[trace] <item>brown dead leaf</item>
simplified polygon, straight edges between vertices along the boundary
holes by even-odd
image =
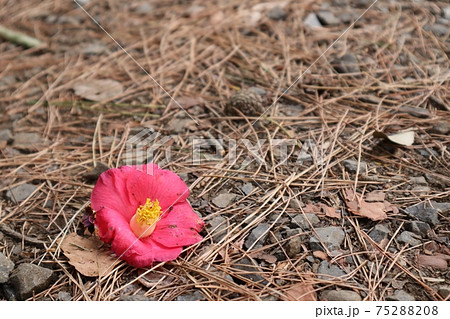
[[[252,257],[257,259],[264,260],[269,263],[272,264],[277,262],[277,258],[273,255],[264,253],[258,253],[260,252],[253,254],[252,253]]]
[[[326,253],[322,251],[314,251],[313,254],[313,256],[322,260],[330,260],[330,259]]]
[[[398,207],[386,201],[383,202],[383,203],[385,207],[387,213],[388,212],[393,212],[395,214],[399,213]]]
[[[71,233],[65,237],[61,244],[61,248],[64,254],[69,260],[69,264],[73,265],[77,271],[86,276],[91,277],[97,277],[104,274],[117,260],[117,258],[111,255],[110,251],[106,248],[101,240],[93,236],[89,237],[82,237],[75,233]]]
[[[361,195],[357,193],[356,194],[350,189],[346,189],[344,194],[346,203],[348,210],[352,212],[353,214],[368,218],[375,221],[382,220],[388,218],[386,212],[388,211],[384,202],[367,202],[363,199]]]
[[[313,286],[311,284],[303,283],[299,283],[292,286],[285,292],[287,296],[283,298],[283,300],[288,301],[317,301],[317,295],[315,291]]]
[[[318,214],[316,213],[321,213],[321,208],[312,204],[308,203],[303,209],[304,213],[313,213]]]
[[[434,268],[441,269],[447,269],[448,267],[447,261],[443,258],[439,256],[432,256],[422,255],[423,254],[419,255],[417,259],[417,263],[421,266]]]
[[[335,211],[337,210],[333,207],[330,207],[323,204],[320,204],[320,205],[324,212],[326,216],[333,218],[340,218],[341,216],[341,214]]]
[[[100,102],[101,101],[108,100],[117,96],[121,94],[124,90],[122,84],[116,81],[109,79],[100,79],[102,80],[94,79],[88,79],[78,82],[73,85],[73,89],[76,95],[88,100]]]
[[[197,98],[185,96],[181,96],[183,97],[179,97],[175,100],[185,109],[187,109],[193,106],[203,104],[203,100],[201,98]]]
[[[385,193],[381,191],[376,190],[371,192],[370,192],[365,195],[365,200],[368,202],[381,202],[385,200]]]

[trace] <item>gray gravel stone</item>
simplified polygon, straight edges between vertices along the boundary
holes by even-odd
[[[386,297],[386,301],[415,301],[415,299],[414,297],[403,290],[396,290],[392,296],[388,296]]]
[[[154,299],[147,297],[143,295],[138,294],[136,295],[121,295],[118,300],[121,301],[150,301]]]
[[[294,258],[297,255],[302,251],[302,249],[301,245],[303,242],[302,238],[299,236],[295,237],[294,237],[289,240],[286,246],[286,252],[290,258]]]
[[[340,249],[340,245],[344,242],[345,234],[341,227],[331,226],[330,227],[318,228],[317,227],[316,232],[318,237],[314,236],[310,239],[310,247],[312,251],[320,250],[324,250],[321,243],[318,238],[321,238],[320,239],[327,248],[327,249],[331,251]]]
[[[439,224],[438,214],[438,210],[444,208],[445,211],[445,205],[441,205],[443,204],[432,201],[428,202],[423,202],[413,206],[408,207],[405,211],[409,215],[418,219],[419,220],[435,226],[435,225]]]
[[[407,231],[403,231],[397,238],[397,241],[400,243],[404,245],[416,246],[421,244],[421,237],[418,235],[412,232]]]
[[[191,294],[187,294],[178,296],[176,300],[179,301],[196,301],[205,300],[205,298],[201,292],[199,291],[195,291],[195,292]]]
[[[349,53],[344,55],[340,58],[337,58],[331,61],[331,63],[335,70],[339,73],[360,73],[359,63],[355,55]]]
[[[36,133],[16,133],[13,138],[14,138],[13,146],[16,148],[23,149],[35,148],[37,145],[41,145],[44,144],[44,141],[40,135]]]
[[[103,53],[106,52],[107,48],[108,47],[103,44],[98,42],[94,42],[89,44],[83,48],[82,53],[88,55],[98,55]]]
[[[439,286],[438,292],[441,297],[446,298],[450,295],[450,285],[444,285],[440,287]]]
[[[19,265],[12,273],[9,280],[9,284],[14,288],[17,298],[22,300],[26,299],[39,292],[47,288],[50,284],[53,273],[53,271],[49,269],[32,264],[24,264]]]
[[[342,22],[330,11],[319,11],[317,14],[317,16],[319,20],[323,25],[327,25],[331,26],[340,24]]]
[[[229,204],[233,202],[237,195],[232,193],[222,193],[215,197],[212,201],[215,205],[221,208],[224,208],[229,206]]]
[[[29,197],[36,189],[36,186],[31,184],[23,184],[18,186],[17,186],[7,191],[6,196],[10,201],[17,203],[22,201]]]
[[[321,293],[321,298],[322,300],[333,301],[360,301],[362,300],[361,296],[357,293],[353,291],[347,290],[326,290]]]
[[[262,247],[265,240],[268,234],[269,224],[265,223],[260,223],[257,227],[253,229],[248,237],[245,242],[245,246],[249,248],[253,245],[253,250]],[[260,240],[259,240],[257,239],[261,236],[262,236]],[[254,246],[253,244],[257,241],[258,240],[258,241]]]
[[[382,224],[377,224],[374,228],[369,234],[369,235],[375,242],[380,243],[383,239],[388,238],[389,234],[390,236],[390,231],[388,227],[386,225]]]
[[[448,6],[442,9],[443,11],[443,17],[448,20],[450,20],[450,6]]]
[[[194,123],[191,119],[185,118],[175,118],[168,123],[168,128],[170,131],[174,131],[175,133],[179,133],[184,132],[189,124]]]
[[[236,273],[240,276],[244,277],[254,282],[262,282],[263,284],[267,283],[267,279],[266,281],[262,276],[258,274],[260,267],[257,263],[255,265],[250,259],[246,257],[241,260],[237,262],[232,267],[241,271],[236,271]]]
[[[438,121],[431,123],[432,125],[430,132],[444,135],[448,134],[450,131],[450,121]]]
[[[318,270],[319,278],[320,279],[328,280],[332,280],[333,278],[331,277],[340,277],[346,275],[346,274],[340,267],[335,264],[329,264],[329,262],[325,260],[323,260],[320,264]]]
[[[60,301],[70,301],[72,300],[72,296],[69,292],[65,291],[62,291],[58,292],[57,296],[57,300]]]
[[[446,25],[436,23],[430,26],[425,26],[423,30],[430,31],[437,36],[442,36],[447,35],[450,31],[450,29]]]
[[[315,13],[311,13],[305,18],[304,23],[307,27],[308,27],[312,29],[319,27],[322,27],[322,25],[319,20]]]
[[[254,188],[252,183],[248,182],[249,183],[244,183],[242,187],[241,186],[241,190],[245,193],[243,194],[248,195],[253,191]]]
[[[6,141],[7,143],[11,143],[13,141],[13,137],[12,133],[10,129],[2,129],[4,130],[0,130],[0,141]]]
[[[280,6],[277,5],[269,11],[268,16],[271,20],[277,20],[275,21],[281,20],[285,20],[287,16],[287,14],[284,9]]]
[[[206,227],[209,232],[212,232],[214,229],[214,233],[212,234],[213,240],[216,243],[220,241],[226,234],[227,223],[227,219],[221,216],[216,216],[209,221],[207,222]]]
[[[0,251],[0,284],[2,284],[8,281],[9,276],[14,267],[14,263],[2,253]]]
[[[358,165],[358,161],[356,160],[348,159],[343,161],[344,166],[348,171],[352,173],[356,173],[357,171]],[[367,170],[367,163],[363,161],[361,161],[359,167],[359,174],[363,174],[362,175],[366,174]]]
[[[410,183],[413,184],[425,186],[428,185],[428,184],[424,176],[419,176],[417,177],[411,177],[410,179]]]
[[[310,225],[307,220],[314,226],[319,225],[320,221],[316,214],[310,213],[306,213],[303,215],[304,214],[299,214],[292,219],[292,223],[295,227],[299,227],[303,229],[303,230],[307,230],[311,229]]]
[[[147,2],[144,2],[136,7],[133,11],[140,14],[147,14],[154,10],[154,6],[151,4]]]
[[[425,236],[431,229],[430,225],[424,222],[418,221],[410,221],[412,222],[407,222],[404,227],[405,227],[406,230],[414,233],[420,235]]]

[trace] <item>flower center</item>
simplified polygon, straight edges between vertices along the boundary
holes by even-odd
[[[133,232],[137,237],[141,238],[148,237],[154,230],[156,226],[156,223],[160,216],[162,212],[158,200],[152,201],[148,197],[144,205],[140,205],[138,209],[136,210],[136,214],[131,218],[130,222],[130,226]]]

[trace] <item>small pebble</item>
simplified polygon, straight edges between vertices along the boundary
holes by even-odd
[[[268,16],[271,20],[275,20],[276,21],[281,20],[285,20],[287,16],[287,14],[283,8],[281,6],[277,5],[269,11]]]
[[[29,184],[24,184],[14,187],[6,192],[6,196],[9,200],[15,203],[18,203],[26,199],[37,189],[35,185]]]
[[[270,226],[266,223],[260,223],[257,227],[253,229],[248,237],[245,242],[245,246],[248,248],[253,247],[252,249],[256,249],[262,247],[264,242],[268,235],[268,231]],[[257,241],[256,245],[254,243]],[[257,239],[260,238],[259,240]]]
[[[320,27],[322,27],[322,25],[319,20],[315,13],[311,13],[305,18],[304,23],[307,27],[308,27],[312,29]]]
[[[222,193],[215,197],[212,201],[214,204],[220,208],[224,208],[229,206],[235,199],[237,195],[232,193]]]
[[[14,263],[2,253],[0,251],[0,284],[6,283],[8,280],[10,274],[14,267]]]
[[[19,265],[12,273],[9,280],[9,284],[14,288],[16,296],[21,300],[24,300],[30,297],[34,294],[36,294],[47,288],[50,284],[53,273],[50,269],[31,264],[24,263]]]
[[[319,11],[317,14],[317,16],[320,22],[324,25],[332,26],[340,24],[342,22],[330,11]]]
[[[325,301],[360,301],[362,300],[361,296],[357,293],[353,291],[347,290],[326,290],[321,293],[321,299]]]
[[[356,173],[357,171],[358,166],[358,162],[359,161],[355,160],[348,159],[343,162],[345,168],[351,173]],[[363,175],[367,173],[367,163],[363,161],[360,161],[359,166],[359,174]]]

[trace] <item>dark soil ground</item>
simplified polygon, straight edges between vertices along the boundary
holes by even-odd
[[[251,1],[79,1],[86,13],[74,1],[0,1],[0,25],[42,40],[43,45],[32,49],[0,38],[0,252],[17,266],[30,263],[53,270],[52,278],[30,296],[21,296],[11,280],[0,284],[0,299],[65,300],[302,300],[442,300],[449,297],[450,223],[450,149],[449,42],[450,7],[447,1],[379,1],[374,5],[368,0],[255,2]],[[98,174],[106,168],[129,164],[129,139],[143,132],[153,136],[154,162],[179,174],[191,189],[190,204],[205,220],[204,241],[186,249],[177,260],[138,270],[120,261],[100,277],[86,277],[70,264],[57,243],[72,232],[89,236],[80,223]],[[228,99],[251,87],[259,87],[259,94],[246,96],[236,110],[226,108]],[[403,135],[397,144],[386,136],[412,130],[415,142],[410,146]]]

